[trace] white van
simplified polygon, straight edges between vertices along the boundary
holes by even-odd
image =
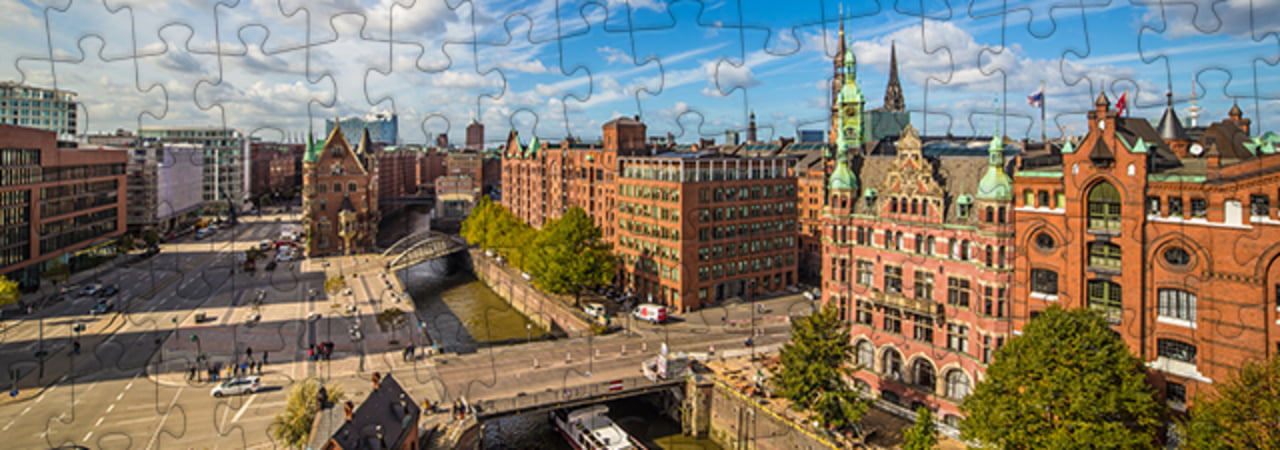
[[[654,323],[664,323],[667,319],[667,308],[661,305],[649,303],[645,303],[637,305],[632,314],[636,319],[647,321]]]
[[[603,305],[599,303],[595,302],[588,302],[583,304],[583,308],[584,312],[589,316],[595,318],[600,318],[606,315],[606,311]]]

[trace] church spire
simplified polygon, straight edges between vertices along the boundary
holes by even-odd
[[[898,74],[898,67],[896,57],[896,42],[891,42],[891,56],[889,77],[884,99],[884,109],[889,111],[900,112],[905,109],[905,104]]]

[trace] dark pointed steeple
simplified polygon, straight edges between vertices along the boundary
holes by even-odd
[[[1165,112],[1158,125],[1157,129],[1162,139],[1169,140],[1178,140],[1187,138],[1185,131],[1178,118],[1172,104],[1172,92],[1167,92],[1167,106]]]
[[[899,112],[905,110],[905,104],[898,74],[898,70],[896,58],[896,41],[891,44],[891,56],[889,77],[884,99],[884,109],[890,111]]]

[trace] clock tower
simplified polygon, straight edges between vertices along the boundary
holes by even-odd
[[[851,50],[845,50],[843,57],[842,73],[843,82],[837,98],[837,114],[834,118],[837,130],[836,143],[838,153],[837,158],[848,158],[848,151],[854,150],[863,144],[862,121],[863,117],[864,97],[856,81],[856,58]]]

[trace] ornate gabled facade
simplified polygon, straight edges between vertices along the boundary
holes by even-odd
[[[359,253],[367,250],[373,246],[380,217],[377,200],[378,190],[376,159],[372,154],[373,148],[367,129],[362,132],[360,146],[353,148],[342,133],[340,126],[334,126],[324,143],[311,142],[304,158],[303,181],[303,226],[307,235],[306,256],[321,256]]]
[[[1155,128],[1144,118],[1121,118],[1102,94],[1088,114],[1089,131],[1081,140],[1068,143],[1057,153],[1024,159],[1015,179],[1017,247],[1013,318],[1014,330],[1020,330],[1041,311],[1051,306],[1096,309],[1109,319],[1130,350],[1148,365],[1150,380],[1174,410],[1185,410],[1248,362],[1280,354],[1280,190],[1280,162],[1271,133],[1257,139],[1249,135],[1250,122],[1234,107],[1227,119],[1210,125],[1198,138],[1192,140],[1178,124],[1170,102],[1161,124]]]
[[[832,175],[828,203],[823,215],[823,302],[836,305],[842,319],[850,324],[858,369],[855,381],[889,402],[908,407],[927,406],[947,423],[959,423],[959,404],[982,376],[993,352],[1009,338],[1008,296],[1012,274],[1013,230],[1009,200],[987,197],[984,204],[979,201],[981,181],[993,167],[1001,171],[1006,152],[1002,145],[991,145],[985,155],[946,145],[923,146],[915,129],[908,124],[890,154],[855,156],[849,164],[861,187]]]

